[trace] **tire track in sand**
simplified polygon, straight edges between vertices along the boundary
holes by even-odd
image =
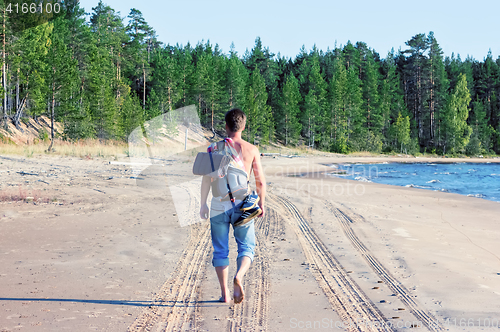
[[[283,235],[284,235],[284,226],[280,216],[271,208],[266,208],[266,217],[255,219],[256,241],[256,251],[254,261],[251,267],[245,277],[244,285],[246,296],[245,300],[240,304],[230,306],[230,316],[228,326],[228,331],[232,332],[239,331],[266,331],[268,327],[269,303],[270,281],[270,268],[269,264],[270,258],[269,250],[266,243]]]
[[[190,240],[171,278],[163,285],[153,301],[153,305],[145,309],[127,331],[133,332],[140,331],[168,331],[197,330],[200,317],[202,312],[198,301],[201,297],[201,283],[204,278],[206,267],[211,258],[210,223],[197,223],[191,226]],[[247,295],[242,304],[233,305],[229,308],[230,314],[228,325],[228,331],[266,331],[268,323],[270,279],[269,274],[269,251],[266,245],[267,240],[276,238],[284,233],[283,222],[277,213],[269,208],[265,218],[255,219],[257,248],[254,263],[246,275],[244,287]],[[197,211],[198,206],[196,204],[199,199],[190,189],[186,188],[190,196],[189,211]]]
[[[356,249],[361,255],[372,269],[397,296],[417,319],[421,323],[431,331],[440,331],[444,330],[442,324],[430,313],[421,306],[421,304],[412,297],[408,289],[399,281],[373,256],[369,250],[359,239],[355,234],[350,224],[354,223],[357,218],[358,221],[363,219],[353,217],[351,211],[342,210],[333,206],[331,202],[326,202],[327,207],[332,211],[340,223],[344,233]]]
[[[200,284],[204,278],[207,263],[210,259],[210,224],[206,222],[204,223],[197,223],[189,226],[191,231],[189,242],[180,259],[170,279],[165,282],[153,300],[153,305],[145,308],[141,314],[127,330],[131,332],[146,331],[168,331],[197,330],[197,315],[199,312],[198,302],[201,290]],[[194,195],[191,189],[186,187],[185,189],[189,194],[189,211],[194,211],[192,218],[196,218],[199,204],[197,206],[198,197]]]
[[[270,194],[269,199],[282,206],[286,213],[291,217],[289,223],[297,235],[307,260],[310,262],[312,272],[333,308],[337,313],[343,322],[353,322],[345,325],[347,331],[394,331],[384,316],[350,276],[344,271],[341,265],[316,234],[309,224],[293,204],[285,198]]]

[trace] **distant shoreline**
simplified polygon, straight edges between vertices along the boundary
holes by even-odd
[[[469,163],[473,164],[477,164],[500,163],[500,157],[488,158],[447,158],[425,157],[352,157],[346,156],[343,160],[339,160],[334,162],[328,163],[321,163],[326,166],[334,164],[334,165],[338,165],[350,163],[367,164],[393,163],[412,164],[423,164],[427,163],[446,164]]]

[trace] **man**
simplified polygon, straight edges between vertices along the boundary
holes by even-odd
[[[258,217],[263,217],[265,213],[264,205],[266,188],[264,173],[262,169],[258,148],[242,139],[241,135],[246,123],[246,115],[239,109],[233,109],[225,114],[227,139],[225,144],[231,144],[238,152],[240,164],[248,174],[248,179],[253,169],[256,185],[256,190],[259,197],[258,205],[262,211]],[[230,303],[230,297],[228,286],[228,270],[229,260],[228,237],[230,226],[231,202],[221,202],[219,197],[213,197],[211,202],[210,215],[212,242],[214,249],[212,264],[215,268],[221,288],[221,302]],[[255,236],[254,219],[242,226],[233,227],[235,239],[238,245],[237,272],[233,280],[234,292],[234,303],[241,303],[245,296],[243,285],[243,277],[248,270],[254,258]],[[201,202],[200,215],[202,219],[207,219],[209,211],[207,204],[207,198],[210,190],[211,180],[210,176],[204,176],[202,180],[201,193]]]

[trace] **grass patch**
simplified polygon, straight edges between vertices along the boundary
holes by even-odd
[[[285,155],[321,155],[330,154],[329,152],[317,150],[314,150],[305,146],[290,146],[284,147],[286,146],[266,145],[261,145],[257,147],[259,148],[259,153],[277,153]]]
[[[43,195],[41,190],[37,189],[33,189],[31,190],[23,188],[20,184],[17,189],[6,189],[0,190],[0,202],[23,202],[30,203],[28,202],[39,203],[47,203],[54,202],[54,199]]]
[[[58,139],[54,140],[53,151],[47,152],[51,141],[38,139],[32,144],[17,145],[10,142],[0,141],[0,154],[18,155],[22,155],[27,157],[31,157],[48,154],[52,155],[71,156],[87,159],[92,159],[97,157],[102,158],[117,159],[122,156],[126,156],[128,152],[128,144],[120,141],[113,141],[109,140],[105,141],[101,141],[96,139],[90,139],[74,141],[66,141]]]
[[[352,152],[348,154],[348,156],[355,157],[377,157],[382,155],[380,153],[376,153],[367,151],[358,151],[356,152]]]

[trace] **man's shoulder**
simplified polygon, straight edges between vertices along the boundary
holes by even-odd
[[[244,145],[247,150],[251,153],[254,154],[254,153],[258,153],[259,150],[258,150],[257,146],[254,145],[244,140],[242,140],[241,139],[240,144]]]

